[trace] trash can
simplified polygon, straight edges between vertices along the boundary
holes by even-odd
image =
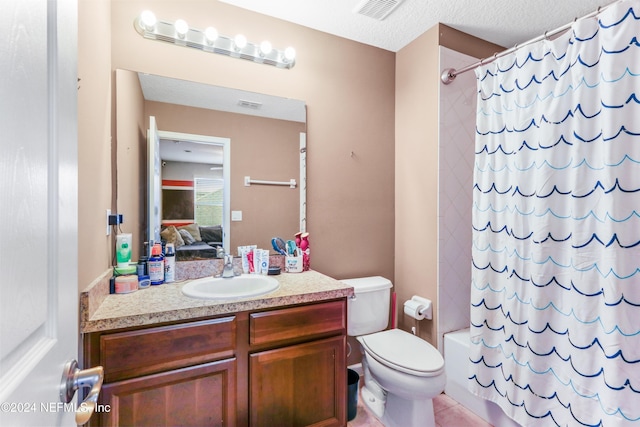
[[[348,389],[347,394],[347,420],[350,421],[356,417],[357,413],[357,408],[359,385],[359,380],[360,376],[356,371],[351,369],[347,369],[347,385]]]

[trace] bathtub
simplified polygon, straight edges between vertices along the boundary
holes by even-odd
[[[470,341],[469,328],[448,333],[444,335],[444,353],[446,376],[445,394],[457,401],[483,419],[494,426],[505,427],[518,427],[519,425],[505,414],[499,406],[493,402],[482,399],[474,395],[467,389]]]

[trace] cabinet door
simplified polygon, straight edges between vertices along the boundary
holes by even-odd
[[[252,427],[263,426],[267,427],[322,426],[346,426],[346,381],[345,336],[336,337],[257,353],[250,355],[250,422]]]
[[[110,410],[101,414],[101,426],[157,426],[235,426],[236,376],[236,358],[175,370],[104,385],[101,394],[101,402]]]

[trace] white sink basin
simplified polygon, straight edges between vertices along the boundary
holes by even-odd
[[[266,294],[275,291],[279,286],[279,282],[275,279],[271,277],[260,275],[243,274],[232,278],[216,278],[210,277],[194,280],[184,285],[182,289],[183,294],[192,298],[209,299],[228,299],[252,297]]]

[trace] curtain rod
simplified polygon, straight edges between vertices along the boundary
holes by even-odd
[[[581,19],[590,18],[596,16],[601,12],[613,5],[622,1],[623,0],[616,0],[604,6],[599,6],[598,9],[580,18],[575,18],[573,21],[555,29],[550,31],[546,31],[543,35],[539,36],[520,44],[517,44],[513,47],[498,53],[496,53],[490,57],[482,59],[474,63],[457,70],[453,68],[449,68],[442,71],[440,78],[443,84],[449,84],[454,81],[455,77],[460,74],[470,71],[478,67],[492,62],[499,58],[510,54],[525,46],[541,41],[570,29],[574,23]]]

